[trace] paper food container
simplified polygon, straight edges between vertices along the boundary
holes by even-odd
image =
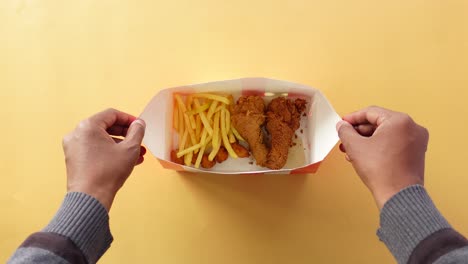
[[[303,85],[285,81],[262,78],[241,78],[243,79],[228,80],[197,84],[164,89],[154,96],[146,107],[140,117],[146,122],[146,131],[143,142],[151,153],[157,158],[164,168],[182,171],[198,172],[222,174],[239,174],[272,173],[286,174],[295,173],[314,173],[327,155],[333,148],[339,140],[335,127],[337,122],[341,119],[328,101],[319,90]],[[278,96],[285,96],[292,99],[301,98],[307,100],[306,116],[301,116],[301,126],[296,132],[297,137],[293,138],[294,146],[290,148],[287,164],[281,170],[271,170],[267,168],[257,166],[252,156],[248,158],[229,158],[221,164],[217,164],[211,169],[196,168],[178,164],[171,162],[170,153],[177,144],[177,134],[173,127],[173,93],[196,93],[198,92],[220,92],[232,94],[235,102],[241,95],[258,95],[263,97],[266,103]]]

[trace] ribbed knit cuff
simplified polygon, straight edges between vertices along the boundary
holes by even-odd
[[[439,230],[446,228],[450,228],[449,224],[436,208],[423,186],[419,185],[413,185],[402,190],[385,203],[380,215],[380,227],[377,233],[380,240],[384,242],[399,263],[406,263],[415,247],[426,237]]]
[[[113,240],[109,227],[109,219],[107,211],[97,199],[84,193],[76,192],[71,192],[66,195],[60,208],[50,223],[43,231],[56,233],[68,237],[76,244],[86,257],[89,263],[96,263],[98,259],[102,256],[109,247]]]

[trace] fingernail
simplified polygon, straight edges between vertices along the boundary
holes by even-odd
[[[145,128],[146,128],[146,124],[144,120],[137,118],[139,119],[137,119],[131,123],[133,124],[134,123],[138,123],[139,124]]]
[[[340,151],[343,151],[341,152],[346,153],[346,150],[343,144],[341,142],[339,146]]]
[[[336,125],[336,129],[338,132],[340,128],[345,122],[346,121],[340,120]]]
[[[140,156],[142,156],[146,154],[147,150],[144,146],[140,146]]]

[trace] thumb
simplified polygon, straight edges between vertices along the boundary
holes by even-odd
[[[131,123],[126,136],[123,142],[127,144],[133,145],[140,146],[145,133],[146,124],[145,123],[142,119],[137,119]]]
[[[362,140],[360,135],[354,128],[351,124],[343,120],[340,120],[336,125],[336,129],[338,133],[339,137],[345,148],[346,152],[350,152],[351,145],[355,145],[356,141]]]

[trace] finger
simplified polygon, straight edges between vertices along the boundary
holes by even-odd
[[[144,146],[140,146],[140,156],[144,156],[146,154],[147,150]]]
[[[362,139],[361,135],[357,132],[351,124],[345,121],[341,121],[337,123],[336,128],[338,132],[339,137],[343,145],[343,149],[347,151],[347,152],[351,150],[350,146],[353,145],[359,145],[355,143],[359,143]]]
[[[362,124],[370,124],[375,126],[379,126],[389,115],[391,115],[392,111],[382,108],[374,106],[373,106],[366,108],[353,113],[343,117],[343,121],[344,120],[351,124],[355,126]]]
[[[147,152],[147,150],[144,146],[140,146],[140,156],[144,156]],[[115,143],[119,143],[123,141],[123,139],[114,137],[111,138],[113,139]]]
[[[119,143],[123,141],[123,139],[114,137],[111,138],[113,139],[115,143]]]
[[[119,111],[115,109],[109,108],[109,109],[102,111],[91,117],[88,119],[92,122],[106,130],[111,127],[115,125],[126,126],[128,126],[137,118],[129,114]]]
[[[137,146],[140,146],[143,138],[144,136],[146,125],[144,121],[140,119],[136,119],[134,122],[132,122],[128,130],[127,135],[124,140],[124,143]]]
[[[343,151],[341,152],[346,153],[346,150],[343,144],[344,143],[340,143],[339,147],[340,151]]]
[[[143,163],[144,159],[144,157],[143,156],[139,156],[139,157],[136,162],[135,165],[136,166],[142,163]]]
[[[376,128],[376,126],[369,124],[362,124],[354,127],[357,132],[362,136],[368,137],[372,136]]]
[[[345,154],[345,159],[349,162],[351,162],[351,159],[348,154]]]
[[[128,126],[118,125],[114,125],[110,127],[106,130],[110,135],[117,136],[121,136],[125,137],[127,133],[129,127]]]

